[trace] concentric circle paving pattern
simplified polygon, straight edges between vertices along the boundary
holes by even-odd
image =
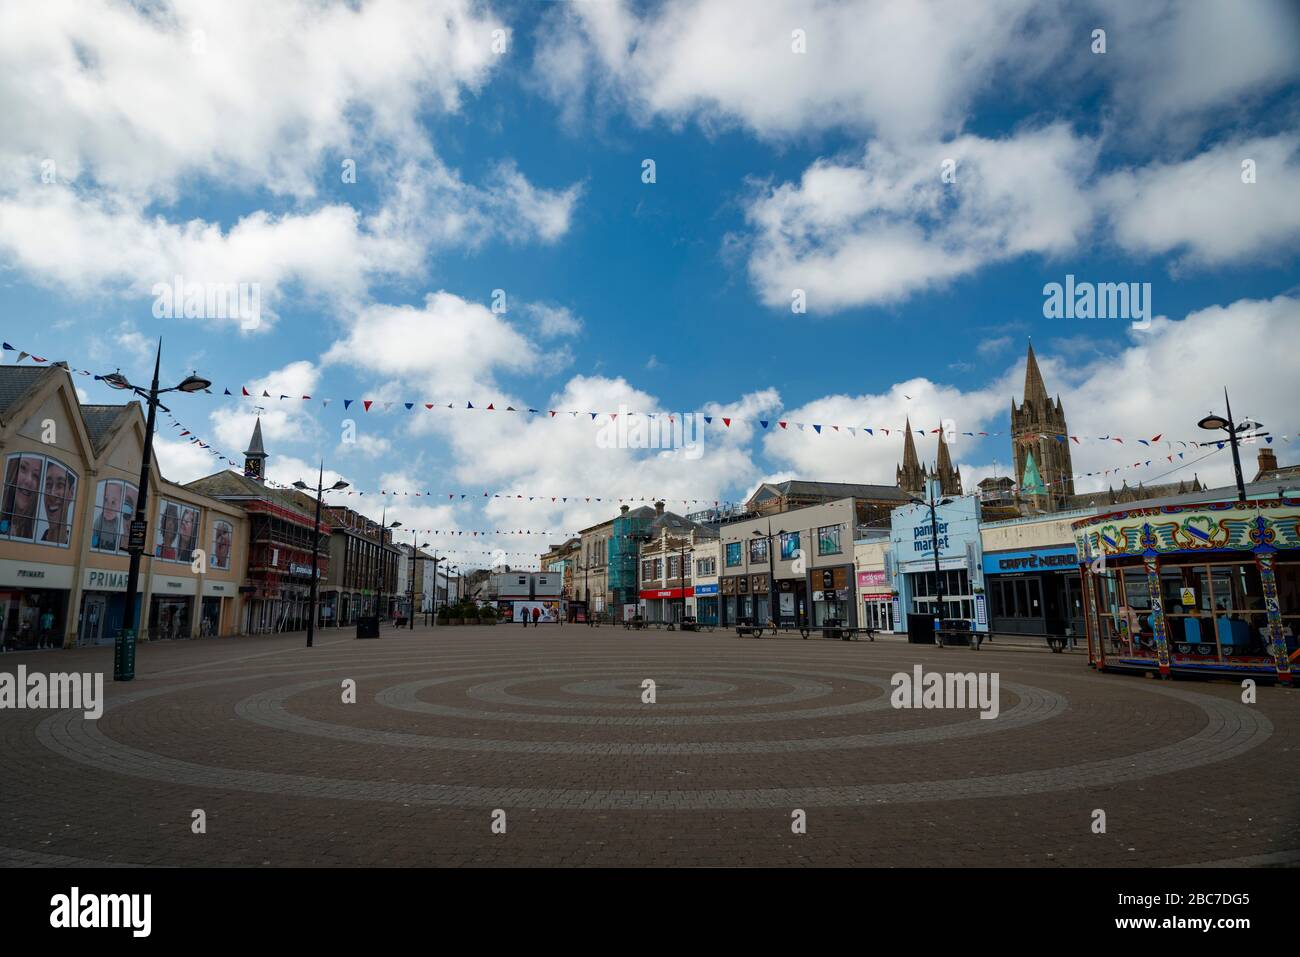
[[[129,781],[193,796],[194,807],[215,795],[323,808],[330,820],[347,820],[358,804],[480,812],[501,808],[536,814],[704,812],[735,815],[803,809],[923,808],[972,801],[1094,803],[1087,795],[1160,789],[1160,780],[1230,765],[1270,742],[1275,728],[1263,708],[1247,706],[1221,688],[1095,675],[1075,656],[946,652],[896,643],[746,642],[727,637],[628,637],[618,631],[528,637],[499,628],[474,642],[418,633],[370,643],[335,640],[313,649],[254,645],[207,645],[207,660],[159,662],[132,685],[111,685],[105,715],[98,723],[69,710],[32,717],[25,736],[68,781],[96,782],[86,794],[109,795]],[[997,717],[981,720],[978,709],[910,710],[891,706],[891,676],[918,664],[932,671],[982,669],[1001,678]],[[356,703],[342,700],[344,679],[356,682]],[[29,780],[20,772],[9,780],[21,790]],[[642,699],[651,680],[655,701]],[[41,847],[14,849],[39,856]]]

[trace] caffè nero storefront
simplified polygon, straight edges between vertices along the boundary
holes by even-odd
[[[1082,582],[1079,574],[1077,554],[1073,545],[1013,551],[983,553],[983,569],[992,631],[999,633],[1066,636],[1082,638],[1085,631]]]
[[[1300,653],[1296,637],[1300,630],[1300,498],[1276,498],[1245,502],[1225,501],[1139,508],[1094,516],[1073,523],[1084,588],[1089,661],[1096,669],[1142,671],[1167,676],[1184,674],[1270,677],[1289,685]]]

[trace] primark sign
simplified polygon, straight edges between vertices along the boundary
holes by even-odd
[[[84,589],[90,591],[125,591],[127,578],[127,571],[113,571],[90,568],[85,571]]]

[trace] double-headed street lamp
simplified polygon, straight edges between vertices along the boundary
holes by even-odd
[[[939,634],[944,616],[945,594],[940,569],[940,558],[938,538],[936,508],[940,506],[944,506],[952,503],[952,499],[946,497],[936,501],[933,497],[927,501],[915,497],[908,499],[911,503],[920,505],[929,508],[931,521],[931,540],[934,562],[936,606],[938,615],[936,619],[935,632],[936,639],[942,644]]]
[[[115,645],[114,681],[129,681],[135,678],[136,618],[136,602],[141,556],[145,548],[147,523],[147,506],[156,413],[158,407],[170,411],[158,401],[159,395],[175,391],[191,393],[207,390],[211,385],[210,381],[192,373],[175,387],[159,389],[161,337],[157,350],[151,386],[147,390],[134,385],[118,370],[108,375],[95,377],[115,389],[132,391],[147,401],[147,418],[144,447],[135,507],[129,529],[127,548],[130,556],[125,596],[126,600],[122,631]]]
[[[1268,432],[1259,432],[1263,427],[1260,423],[1250,420],[1237,423],[1233,421],[1228,394],[1225,387],[1225,404],[1227,413],[1226,418],[1213,413],[1199,421],[1199,427],[1208,430],[1222,430],[1227,432],[1232,451],[1239,502],[1245,503],[1247,499],[1239,452],[1239,442],[1243,439],[1252,440],[1268,436]],[[1213,445],[1222,446],[1222,439],[1200,444],[1204,446]]]
[[[318,552],[320,544],[320,531],[323,490],[323,459],[320,464],[316,492],[316,500],[315,521],[313,529],[312,568],[310,587],[309,608],[306,647],[313,647],[318,591]],[[348,483],[340,479],[331,486],[329,490],[339,490],[348,487]],[[293,483],[294,487],[302,491],[308,491],[311,487],[299,479]]]

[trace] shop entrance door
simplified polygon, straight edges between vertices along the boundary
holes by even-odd
[[[105,620],[107,615],[107,601],[104,595],[87,594],[84,599],[79,642],[84,645],[99,645],[111,640],[106,634]]]

